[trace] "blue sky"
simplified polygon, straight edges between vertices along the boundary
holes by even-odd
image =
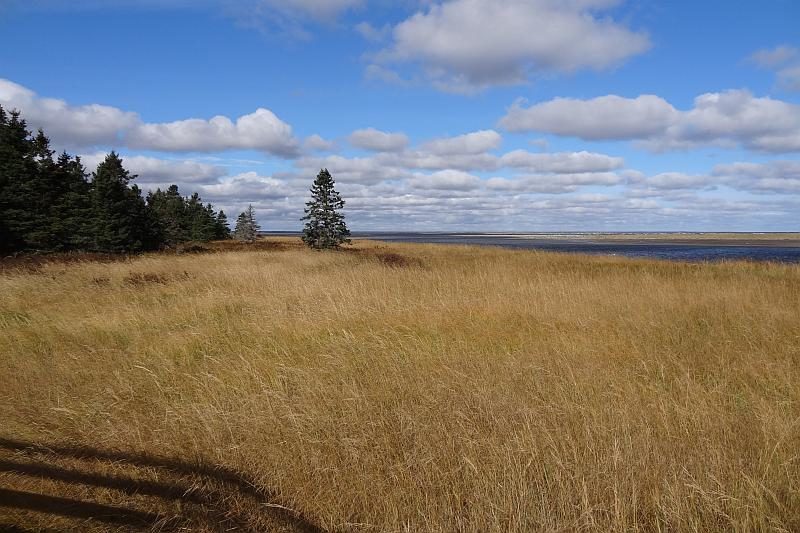
[[[161,0],[0,0],[0,106],[20,109],[32,127],[43,127],[58,148],[81,155],[90,168],[111,148],[121,152],[143,190],[177,182],[185,194],[195,191],[233,216],[252,202],[264,229],[297,229],[309,184],[322,165],[330,169],[348,203],[346,212],[352,230],[469,230],[473,231],[672,230],[799,231],[800,223],[800,4],[790,0],[741,1],[569,0]]]

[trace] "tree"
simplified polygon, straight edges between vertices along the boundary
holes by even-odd
[[[204,204],[197,193],[186,199],[181,196],[176,185],[150,193],[145,201],[138,187],[129,182],[135,178],[124,168],[121,158],[112,151],[98,167],[91,182],[87,181],[88,174],[79,157],[73,157],[64,152],[54,160],[49,140],[42,130],[32,136],[18,110],[7,111],[0,105],[0,254],[28,251],[44,252],[82,250],[117,252],[135,252],[193,240],[205,241],[216,238],[228,238],[230,232],[224,213],[216,213],[211,204]]]
[[[254,242],[261,227],[256,222],[253,206],[249,204],[249,207],[242,213],[238,216],[234,232],[234,238],[237,240],[247,242]]]
[[[20,117],[20,113],[16,109],[7,114],[0,106],[0,252],[14,252],[28,247],[27,237],[36,226],[38,216],[35,210],[38,202],[33,185],[37,178],[37,162],[35,158],[33,142],[30,137],[25,120]]]
[[[72,158],[64,151],[57,160],[55,170],[56,182],[59,188],[59,193],[51,207],[50,216],[50,230],[52,237],[60,249],[67,250],[84,250],[89,248],[93,241],[93,215],[90,196],[90,186],[87,180],[88,174],[79,157]]]
[[[216,214],[215,225],[215,233],[214,238],[220,240],[225,240],[231,238],[231,233],[227,218],[223,210],[221,210]]]
[[[350,244],[350,233],[346,225],[343,214],[338,211],[346,205],[334,187],[335,183],[327,169],[322,169],[317,176],[310,190],[313,199],[306,203],[305,215],[301,220],[307,221],[303,231],[302,240],[310,247],[316,249],[324,249],[337,248],[344,243]]]
[[[155,240],[152,234],[154,223],[149,217],[145,202],[137,186],[129,186],[129,181],[135,178],[123,167],[121,158],[113,150],[98,166],[93,178],[91,192],[94,228],[94,249],[99,251],[114,252],[135,252],[154,246]]]

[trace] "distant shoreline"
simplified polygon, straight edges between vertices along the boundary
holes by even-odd
[[[353,239],[424,242],[429,238],[435,243],[448,238],[456,240],[461,239],[477,240],[488,239],[506,239],[510,242],[518,241],[534,243],[561,242],[566,243],[639,245],[716,246],[791,247],[800,247],[800,232],[562,232],[490,232],[480,233],[458,232],[354,232]],[[261,236],[299,236],[301,232],[275,231],[273,232],[261,232]],[[488,241],[486,245],[497,245]]]

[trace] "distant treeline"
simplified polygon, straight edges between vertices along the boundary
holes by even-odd
[[[204,204],[198,194],[183,198],[174,184],[165,191],[159,189],[143,197],[141,190],[131,182],[135,177],[124,168],[122,159],[114,152],[110,153],[90,176],[80,159],[64,152],[54,159],[49,140],[41,129],[33,136],[17,110],[8,112],[0,106],[0,254],[24,251],[66,251],[133,252],[157,249],[185,242],[230,238],[230,231],[224,211],[215,212],[211,204]]]

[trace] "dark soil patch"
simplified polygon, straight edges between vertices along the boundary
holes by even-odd
[[[41,253],[19,254],[14,256],[0,257],[0,273],[16,271],[27,273],[41,273],[44,267],[51,265],[68,265],[78,263],[108,263],[127,262],[139,256],[135,254],[123,254],[84,252],[73,252],[71,253]],[[282,251],[303,248],[303,244],[298,238],[296,242],[290,240],[282,241],[259,239],[252,243],[246,243],[232,240],[203,243],[185,243],[174,248],[152,253],[158,254],[171,255],[217,253],[236,251]]]
[[[373,249],[344,249],[341,251],[357,254],[378,262],[390,268],[404,268],[421,267],[425,265],[421,259],[414,257],[410,257],[394,252],[386,251],[383,246]]]
[[[22,254],[14,256],[0,257],[0,273],[14,271],[19,271],[29,273],[40,273],[45,266],[52,265],[66,265],[78,263],[94,262],[99,263],[108,263],[127,262],[134,256],[123,254],[99,253],[90,253],[64,253],[42,254]]]

